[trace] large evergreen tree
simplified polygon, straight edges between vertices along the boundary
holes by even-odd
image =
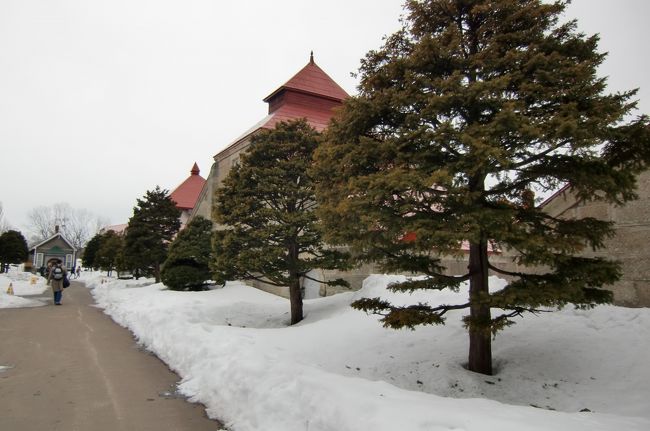
[[[126,232],[124,254],[125,264],[135,272],[136,276],[147,274],[152,274],[155,278],[156,282],[160,282],[160,265],[166,259],[169,245],[180,228],[180,212],[169,195],[168,191],[157,186],[154,190],[147,191],[143,199],[138,199],[133,215],[129,220]]]
[[[9,230],[4,232],[0,236],[0,273],[5,271],[5,267],[9,264],[17,264],[25,262],[28,257],[28,248],[27,243],[22,233],[14,230]]]
[[[620,204],[634,198],[635,174],[647,165],[650,143],[647,117],[629,121],[635,91],[606,95],[606,81],[595,74],[605,55],[597,52],[598,37],[577,33],[575,22],[561,24],[558,19],[565,8],[565,2],[544,3],[538,0],[408,0],[403,29],[387,38],[382,48],[368,53],[361,63],[359,95],[348,100],[316,156],[319,206],[331,244],[348,244],[363,260],[380,262],[387,271],[411,271],[428,275],[427,280],[409,281],[391,286],[394,291],[454,288],[469,279],[469,297],[463,305],[421,304],[400,308],[378,298],[355,302],[357,308],[382,315],[385,326],[396,328],[443,323],[445,313],[457,309],[470,310],[464,319],[469,332],[469,370],[491,374],[491,336],[524,312],[573,303],[582,308],[611,301],[611,292],[599,288],[619,279],[619,264],[604,259],[577,257],[583,250],[602,247],[604,239],[613,234],[611,223],[590,218],[568,219],[553,218],[534,205],[533,191],[550,191],[567,182],[579,198]],[[517,252],[520,266],[546,269],[540,273],[530,269],[510,273],[489,260],[488,244]],[[468,273],[450,277],[438,256],[459,254],[463,242],[469,245]],[[488,270],[513,277],[507,288],[491,294],[488,289]]]
[[[202,217],[198,216],[188,223],[171,244],[168,256],[162,267],[161,278],[164,284],[173,290],[202,290],[206,281],[211,279],[210,265],[212,255],[211,250],[212,222]]]
[[[324,246],[314,211],[315,203],[313,182],[307,172],[312,160],[312,155],[318,144],[318,133],[303,120],[278,123],[275,129],[264,131],[253,137],[249,151],[242,156],[240,164],[231,170],[222,187],[216,193],[214,219],[226,228],[215,233],[214,248],[215,257],[213,268],[218,281],[241,279],[255,280],[275,286],[288,286],[291,309],[291,325],[303,319],[302,298],[303,282],[313,268],[332,269],[346,267],[345,255]],[[326,282],[331,285],[346,285],[342,279]]]

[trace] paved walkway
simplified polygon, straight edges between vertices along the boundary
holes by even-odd
[[[202,405],[192,404],[174,395],[175,383],[180,380],[158,358],[139,349],[130,333],[116,324],[98,308],[94,307],[92,297],[83,285],[73,281],[72,286],[64,291],[63,306],[54,306],[50,292],[42,299],[49,304],[43,307],[16,309],[0,309],[0,366],[12,367],[0,372],[0,430],[13,431],[147,431],[220,430],[220,423],[207,419]]]

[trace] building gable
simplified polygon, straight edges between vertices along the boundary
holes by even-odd
[[[56,234],[41,242],[31,248],[30,251],[39,250],[48,250],[57,247],[68,250],[72,251],[76,251],[76,248],[60,233],[56,233]]]

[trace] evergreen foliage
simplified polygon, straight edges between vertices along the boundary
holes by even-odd
[[[137,199],[137,204],[129,221],[125,236],[124,253],[125,264],[128,268],[133,270],[136,276],[151,274],[155,277],[156,282],[160,282],[160,264],[166,260],[169,245],[180,227],[180,212],[170,197],[168,191],[156,186],[155,190],[147,191],[143,199]]]
[[[307,170],[312,162],[312,155],[318,144],[319,134],[303,120],[278,123],[274,130],[266,130],[253,137],[249,151],[242,156],[240,165],[234,167],[215,196],[214,220],[228,227],[215,233],[213,244],[214,255],[213,270],[217,281],[240,279],[255,280],[275,286],[288,286],[291,306],[291,325],[303,319],[302,306],[303,280],[312,269],[343,269],[348,267],[345,255],[324,246],[318,226],[318,221],[314,211],[315,206],[314,187]],[[343,279],[326,282],[330,285],[348,285]]]
[[[97,269],[99,266],[96,260],[97,253],[101,245],[102,237],[102,233],[97,233],[89,240],[84,249],[82,260],[83,266],[87,268]]]
[[[22,233],[14,230],[9,230],[0,234],[0,272],[5,272],[5,267],[9,264],[17,264],[25,262],[28,258],[28,248],[27,243]]]
[[[466,308],[470,345],[468,369],[491,375],[491,336],[522,314],[572,303],[584,308],[611,301],[611,292],[599,288],[620,278],[619,264],[604,259],[577,257],[583,250],[602,248],[604,240],[613,234],[612,223],[588,217],[568,220],[552,217],[535,204],[532,190],[546,192],[568,183],[579,198],[621,204],[635,197],[635,174],[647,167],[650,149],[648,118],[627,119],[635,106],[635,91],[605,95],[606,80],[595,75],[604,55],[597,52],[598,37],[577,33],[575,22],[559,23],[566,2],[544,3],[538,0],[407,0],[407,14],[402,30],[388,37],[381,49],[369,52],[361,62],[359,96],[348,99],[316,155],[317,196],[328,243],[349,245],[362,261],[380,262],[385,271],[410,271],[429,275],[428,279],[392,285],[395,291],[454,288],[467,279],[471,290],[466,304],[398,307],[377,298],[355,302],[354,307],[382,315],[385,326],[396,328],[443,323],[447,311]],[[508,272],[491,262],[487,244],[499,249],[516,251],[522,272]],[[439,256],[461,256],[461,244],[469,244],[468,273],[449,277]],[[502,292],[488,292],[488,269],[514,278]],[[548,271],[538,274],[527,267],[544,268]]]
[[[212,222],[202,217],[198,216],[191,221],[178,235],[175,240],[171,243],[168,256],[162,268],[161,277],[164,284],[173,290],[203,290],[205,282],[211,278],[210,270]]]
[[[123,269],[124,261],[123,252],[124,254],[124,238],[113,231],[109,230],[101,235],[100,245],[95,257],[95,264],[101,269],[107,271],[109,275],[115,269],[119,270]]]

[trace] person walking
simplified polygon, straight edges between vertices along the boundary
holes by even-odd
[[[80,276],[81,271],[81,267],[79,267],[81,266],[77,267],[76,272],[76,277],[74,278],[78,279]]]
[[[49,273],[48,280],[50,283],[54,296],[54,305],[61,305],[62,294],[64,286],[63,285],[64,279],[67,274],[67,272],[61,261],[57,261],[50,271]]]

